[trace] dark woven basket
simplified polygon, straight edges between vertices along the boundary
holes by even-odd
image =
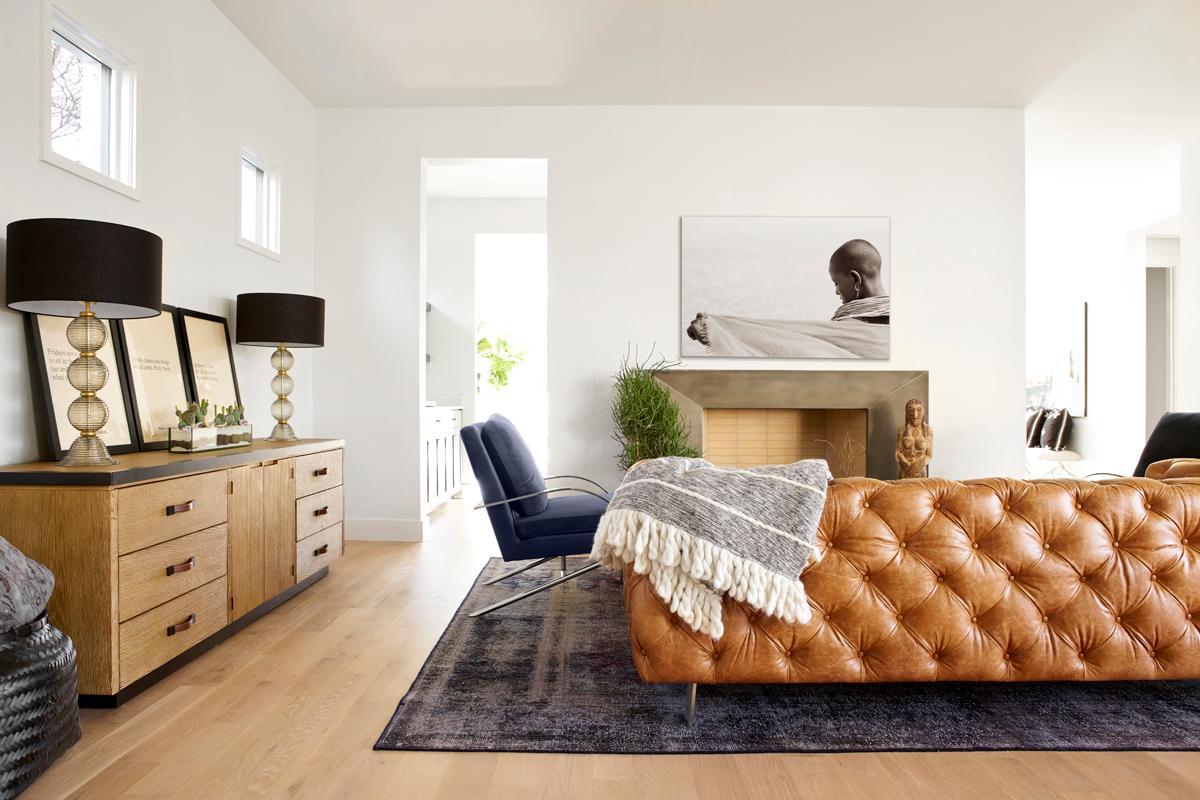
[[[0,798],[15,798],[80,738],[75,648],[67,636],[49,624],[44,614],[29,624],[0,635]]]

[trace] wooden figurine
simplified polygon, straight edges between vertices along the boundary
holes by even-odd
[[[899,479],[925,477],[928,473],[928,465],[933,453],[933,431],[926,421],[926,412],[922,400],[911,399],[906,403],[905,422],[897,436],[896,457],[899,469]]]

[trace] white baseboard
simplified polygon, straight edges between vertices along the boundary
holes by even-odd
[[[424,520],[410,519],[372,519],[356,518],[345,520],[345,539],[352,540],[419,542],[423,540],[425,524]]]

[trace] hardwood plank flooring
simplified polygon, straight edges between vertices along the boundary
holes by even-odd
[[[1088,800],[1113,797],[1162,798],[1200,797],[1200,753],[889,753],[806,755],[663,756],[373,752],[373,743],[495,545],[484,517],[455,502],[437,517],[424,544],[347,541],[345,557],[334,564],[329,577],[116,710],[83,710],[83,739],[27,792],[26,798],[446,798],[615,798],[802,798],[950,800],[961,798]]]

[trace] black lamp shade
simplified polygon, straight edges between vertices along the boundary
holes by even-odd
[[[324,347],[324,335],[325,299],[318,297],[296,294],[274,293],[249,293],[237,295],[236,340],[238,344],[276,347],[282,344],[290,348]]]
[[[156,235],[140,229],[112,223],[75,219],[46,218],[21,220],[7,225],[6,304],[15,310],[62,317],[76,317],[81,310],[81,302],[90,301],[97,316],[106,319],[153,317],[161,312],[162,264],[162,239]]]

